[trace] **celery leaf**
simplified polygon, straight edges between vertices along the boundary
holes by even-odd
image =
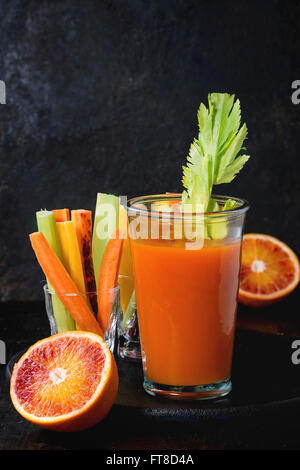
[[[195,139],[190,148],[186,166],[183,166],[183,177],[182,181],[185,189],[182,194],[182,204],[203,205],[205,211],[208,211],[213,185],[231,182],[250,157],[247,155],[239,155],[243,147],[243,143],[247,136],[247,127],[244,123],[240,128],[241,118],[241,113],[239,100],[234,101],[235,96],[224,93],[213,93],[208,96],[208,108],[201,102],[198,112],[198,118],[199,132],[198,139]]]

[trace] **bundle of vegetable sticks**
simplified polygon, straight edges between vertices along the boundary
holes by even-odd
[[[82,209],[72,210],[70,215],[69,209],[43,210],[36,213],[38,232],[30,234],[30,240],[38,261],[46,277],[48,289],[52,295],[52,304],[58,332],[78,329],[86,331],[90,331],[103,336],[108,326],[114,302],[114,295],[118,282],[120,266],[129,266],[131,262],[130,250],[128,240],[124,237],[127,230],[127,216],[125,208],[120,205],[120,198],[114,195],[98,193],[94,221],[94,226],[92,226],[92,212]],[[101,230],[101,226],[105,221],[106,231]]]

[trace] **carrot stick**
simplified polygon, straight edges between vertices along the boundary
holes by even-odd
[[[113,289],[117,286],[119,269],[121,258],[124,239],[118,228],[112,237],[110,238],[105,249],[102,259],[100,269],[98,287],[98,312],[97,319],[104,332],[106,331],[112,310],[114,301],[114,293]]]
[[[63,208],[65,209],[60,209],[52,210],[53,214],[54,212],[55,220],[56,222],[60,222],[69,221],[70,219],[70,212],[68,208]]]
[[[81,209],[71,211],[71,219],[74,225],[80,252],[86,293],[94,312],[96,315],[98,310],[97,303],[96,285],[92,255],[92,215],[91,211]]]
[[[46,278],[49,280],[57,295],[64,304],[80,329],[86,331],[93,332],[103,337],[103,333],[101,328],[84,299],[80,294],[78,289],[59,259],[50,247],[44,235],[40,232],[37,232],[30,234],[30,240],[38,261],[45,274]]]

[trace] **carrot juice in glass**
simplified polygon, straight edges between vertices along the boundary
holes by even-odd
[[[199,238],[194,240],[190,238],[176,237],[176,232],[183,217],[177,212],[164,212],[155,209],[157,202],[166,204],[178,200],[178,195],[170,196],[160,195],[132,199],[128,204],[129,232],[135,277],[135,285],[144,373],[144,387],[150,394],[160,394],[180,398],[211,398],[227,394],[231,388],[230,378],[238,294],[242,231],[245,214],[248,207],[247,202],[235,198],[237,205],[228,215],[223,211],[219,213],[204,214],[201,223],[208,232],[212,226],[215,231],[218,224],[224,229],[224,216],[226,216],[226,235],[221,239]],[[184,225],[192,225],[195,215],[191,215],[184,221]],[[226,198],[220,196],[217,201],[222,204],[226,203]],[[156,232],[156,238],[151,238],[151,233]],[[138,219],[138,232],[134,223]]]
[[[212,195],[213,185],[231,182],[248,159],[249,155],[240,155],[248,131],[245,123],[240,127],[241,112],[239,100],[234,101],[234,95],[214,93],[208,96],[208,109],[201,103],[198,113],[199,135],[191,145],[182,180],[184,190],[182,194],[169,194],[139,197],[128,201],[129,234],[134,274],[137,307],[144,375],[144,389],[150,394],[175,398],[208,399],[227,395],[231,389],[231,371],[237,306],[243,226],[248,204],[244,199]]]

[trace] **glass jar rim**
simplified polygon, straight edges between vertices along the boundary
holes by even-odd
[[[170,218],[175,220],[182,217],[182,213],[178,214],[169,212],[150,210],[146,208],[133,207],[135,204],[139,204],[153,202],[160,202],[181,199],[181,193],[166,193],[164,194],[159,194],[144,196],[140,196],[132,198],[127,201],[127,207],[128,216],[133,215],[140,215],[148,217]],[[184,213],[185,217],[187,215],[192,218],[198,216],[202,216],[206,219],[211,219],[225,216],[231,219],[242,215],[247,212],[250,207],[250,205],[248,201],[244,199],[231,196],[226,196],[212,193],[211,198],[217,202],[221,202],[225,204],[227,200],[233,200],[238,204],[235,208],[223,211],[223,210],[212,212],[204,212]]]

